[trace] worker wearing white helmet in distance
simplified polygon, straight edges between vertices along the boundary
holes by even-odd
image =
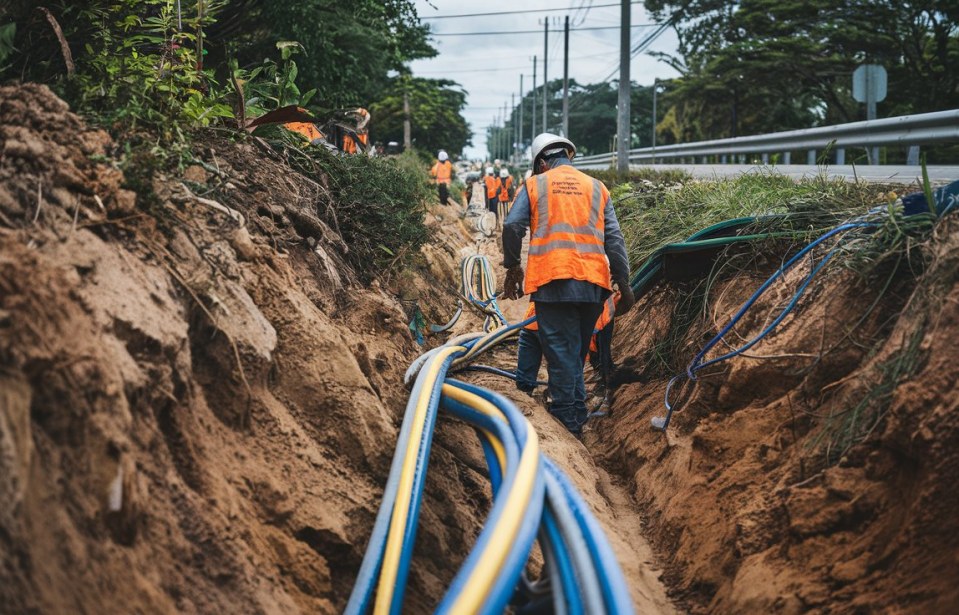
[[[438,187],[439,200],[442,205],[448,205],[449,187],[452,177],[452,164],[449,160],[449,156],[445,150],[438,151],[438,160],[433,166],[430,171],[431,176],[434,177]]]
[[[507,167],[501,167],[499,174],[499,178],[496,183],[497,188],[496,195],[497,206],[496,210],[497,220],[499,222],[505,219],[507,213],[514,196],[514,188],[512,178]]]
[[[495,214],[498,201],[497,195],[498,181],[494,173],[494,166],[486,166],[484,180],[486,192],[486,201],[487,209]]]

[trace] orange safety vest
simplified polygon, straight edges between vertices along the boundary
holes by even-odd
[[[310,122],[291,122],[283,124],[284,128],[297,133],[304,137],[311,143],[315,140],[325,138],[325,134],[321,133],[314,123]]]
[[[615,308],[621,296],[621,292],[615,292],[605,301],[603,311],[594,326],[593,334],[590,340],[589,352],[594,353],[598,352],[598,348],[596,336],[598,332],[606,328],[612,320],[615,314]]]
[[[497,192],[497,178],[487,174],[484,178],[485,188],[486,186],[487,199],[492,199],[496,198]]]
[[[568,165],[563,165],[529,178],[525,183],[530,202],[532,230],[524,290],[530,295],[540,287],[555,280],[574,279],[592,283],[611,291],[610,269],[604,247],[605,239],[605,205],[609,198],[609,192],[603,183],[590,177]]]
[[[499,194],[499,202],[509,202],[509,191],[512,186],[512,177],[510,176],[504,179],[505,178],[499,178],[499,188],[498,186]]]
[[[452,172],[452,163],[448,160],[440,163],[438,160],[433,166],[430,171],[431,176],[435,177],[437,183],[449,184],[451,182]]]
[[[358,148],[356,142],[351,135],[345,134],[343,137],[343,150],[344,152],[353,154],[357,152]],[[368,134],[357,134],[357,140],[365,146],[368,141]]]
[[[532,317],[536,316],[535,308],[535,304],[533,301],[529,301],[528,307],[524,316],[522,320],[526,320]],[[538,321],[533,321],[533,322],[525,326],[524,329],[532,331],[538,331]]]

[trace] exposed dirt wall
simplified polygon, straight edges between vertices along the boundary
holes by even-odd
[[[954,484],[959,470],[959,404],[955,342],[959,337],[959,284],[956,277],[959,228],[954,218],[938,228],[927,292],[913,294],[914,283],[908,280],[892,285],[871,316],[855,326],[877,296],[877,288],[865,287],[850,275],[834,274],[771,336],[748,354],[706,371],[665,435],[650,428],[650,417],[664,414],[665,379],[644,363],[645,354],[670,323],[672,303],[683,290],[658,289],[617,324],[616,356],[624,363],[610,418],[603,421],[594,451],[631,484],[649,523],[649,537],[666,567],[665,577],[673,595],[695,613],[799,612],[955,612],[959,607],[959,520]],[[825,458],[822,430],[829,416],[844,417],[907,357],[913,357],[915,373],[882,399],[886,411],[874,418],[864,442]],[[682,355],[687,362],[766,277],[760,271],[754,280],[739,275],[713,286],[704,315],[688,336]],[[730,341],[737,345],[760,331],[796,286],[794,282],[776,287],[750,313]],[[672,392],[673,403],[682,398],[682,387]]]
[[[340,256],[347,247],[316,213],[331,195],[252,144],[213,139],[197,153],[202,161],[177,176],[160,176],[136,195],[112,160],[117,147],[104,132],[89,129],[44,87],[0,87],[0,560],[0,603],[4,612],[245,612],[334,612],[344,607],[372,525],[406,399],[400,376],[417,349],[410,337],[403,305],[378,288],[362,289]],[[467,550],[489,500],[484,479],[462,460],[476,446],[470,434],[456,432],[443,441],[448,450],[437,453],[407,604],[411,613],[429,610]],[[242,214],[241,226],[205,199],[213,200]],[[439,290],[423,304],[453,303]]]

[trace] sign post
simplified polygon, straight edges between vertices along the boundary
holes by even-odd
[[[867,109],[867,120],[876,120],[876,103],[883,101],[887,94],[887,71],[880,65],[873,65],[865,64],[858,67],[853,74],[853,98],[858,102],[866,103]],[[871,164],[878,164],[878,147],[867,148]]]

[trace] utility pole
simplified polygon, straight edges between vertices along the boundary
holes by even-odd
[[[655,153],[656,145],[656,134],[657,112],[657,100],[658,78],[654,78],[652,108],[652,164],[656,165],[656,157]]]
[[[543,72],[544,84],[543,89],[542,112],[542,118],[543,132],[548,131],[548,117],[547,113],[548,89],[548,79],[547,75],[548,65],[548,45],[549,21],[548,17],[544,19],[544,51]]]
[[[501,143],[501,159],[505,160],[508,159],[507,148],[507,143],[509,136],[509,134],[506,129],[507,119],[507,104],[504,100],[502,119],[503,118],[501,134],[502,132]]]
[[[511,94],[511,105],[510,116],[512,123],[512,129],[511,133],[512,145],[510,149],[510,153],[512,164],[516,165],[516,159],[517,155],[516,153],[518,141],[518,126],[515,118],[516,114],[515,109],[516,109],[515,102],[515,94]]]
[[[537,100],[536,102],[537,95],[536,91],[537,87],[536,83],[537,67],[537,57],[533,56],[533,77],[532,100],[532,122],[531,139],[535,138],[538,133],[536,124],[537,116]]]
[[[617,172],[624,174],[628,172],[629,166],[628,153],[630,137],[630,102],[631,98],[630,65],[631,0],[621,0],[620,70],[618,101],[618,114],[617,133],[618,137],[617,158]]]
[[[488,156],[491,163],[495,158],[495,135],[497,120],[495,113],[491,122],[488,137]]]
[[[564,26],[564,66],[563,89],[563,109],[562,132],[562,136],[569,138],[569,89],[568,78],[569,40],[569,16],[566,14]]]
[[[523,114],[524,103],[523,101],[525,94],[523,87],[523,76],[521,73],[520,78],[520,100],[519,111],[518,134],[517,145],[518,149],[517,156],[517,163],[519,163],[524,149],[523,144],[523,131],[524,127],[523,122],[524,121]]]
[[[410,111],[409,97],[408,90],[404,90],[403,99],[403,108],[404,116],[403,127],[404,151],[409,151],[411,148],[411,134]]]

